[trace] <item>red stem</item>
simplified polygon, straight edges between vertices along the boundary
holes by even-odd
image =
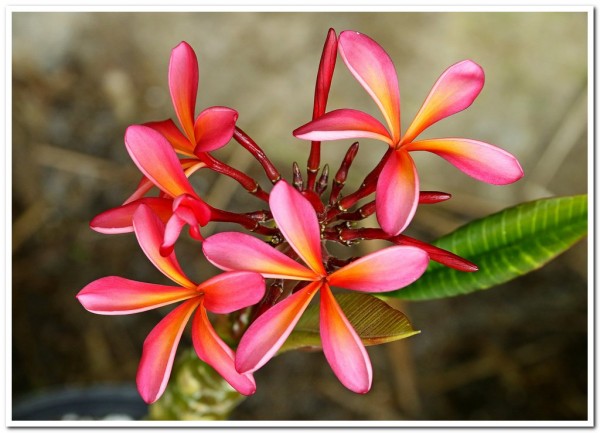
[[[245,189],[253,195],[262,200],[268,202],[269,196],[265,191],[263,191],[258,182],[249,176],[218,160],[206,152],[199,152],[196,156],[209,167],[208,168],[232,178],[242,185]]]
[[[361,207],[354,212],[344,213],[337,215],[337,220],[348,221],[359,221],[366,218],[374,213],[376,208],[375,201],[371,201]]]
[[[357,154],[359,147],[358,142],[355,142],[349,147],[335,176],[333,182],[329,200],[329,205],[333,205],[338,201],[339,195],[344,185],[347,178],[348,172],[353,161]]]
[[[367,203],[355,211],[337,214],[336,219],[346,221],[359,221],[373,214],[376,209],[375,200]],[[419,204],[433,204],[448,200],[452,196],[448,193],[433,191],[421,191],[419,195]]]
[[[354,229],[346,228],[344,224],[326,230],[324,234],[325,239],[342,243],[349,243],[359,240],[370,240],[377,239],[386,240],[397,245],[405,245],[417,247],[427,252],[432,260],[454,269],[464,272],[473,272],[478,270],[478,267],[473,263],[453,253],[422,241],[403,235],[391,236],[380,229],[374,228],[358,228]]]
[[[270,308],[278,301],[281,296],[283,292],[283,280],[278,280],[268,286],[266,293],[262,300],[259,304],[254,307],[249,319],[249,324],[250,324],[259,317]]]
[[[214,208],[211,208],[211,220],[218,222],[228,222],[238,224],[248,230],[264,236],[273,236],[279,233],[278,229],[263,226],[257,221],[248,215],[235,213]]]
[[[323,193],[327,188],[329,172],[329,165],[325,164],[318,181],[316,184],[314,189],[317,195],[321,196]]]
[[[320,160],[320,154],[321,142],[312,141],[311,144],[311,148],[307,164],[307,189],[313,189],[316,181],[316,177],[319,170]]]
[[[388,158],[394,150],[390,146],[379,163],[365,178],[360,187],[353,193],[347,196],[341,200],[338,207],[342,210],[348,209],[358,202],[358,201],[367,196],[375,191],[378,178]]]
[[[234,131],[233,138],[255,157],[261,165],[270,181],[274,184],[282,178],[279,172],[260,147],[242,130],[236,126]]]

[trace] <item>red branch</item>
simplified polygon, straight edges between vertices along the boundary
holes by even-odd
[[[344,223],[337,226],[326,229],[323,235],[324,239],[345,243],[349,243],[360,240],[372,240],[377,239],[386,240],[397,245],[405,245],[417,247],[427,252],[432,260],[454,269],[465,272],[473,272],[478,270],[478,267],[473,263],[453,253],[422,241],[403,235],[392,236],[377,228],[347,228]]]
[[[265,236],[273,236],[279,234],[279,230],[275,228],[266,227],[260,224],[257,220],[246,214],[239,214],[214,208],[211,208],[211,220],[217,222],[228,222],[238,224],[250,231]]]
[[[233,136],[233,138],[253,155],[262,166],[269,180],[274,184],[282,178],[279,172],[260,147],[242,130],[236,126]]]
[[[232,178],[242,185],[245,189],[253,195],[262,200],[268,202],[269,196],[265,191],[263,191],[258,182],[249,176],[218,160],[206,152],[198,152],[197,157],[206,164],[208,168]]]

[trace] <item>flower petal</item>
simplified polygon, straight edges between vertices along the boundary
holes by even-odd
[[[177,152],[189,156],[194,156],[193,149],[194,151],[195,144],[190,141],[187,137],[183,135],[179,129],[171,119],[168,119],[163,121],[147,122],[142,125],[152,128],[162,134],[169,142]]]
[[[238,115],[237,111],[230,108],[217,106],[208,108],[201,112],[198,116],[194,125],[196,142],[195,152],[207,152],[215,150],[224,146],[230,141],[233,135]]]
[[[191,159],[180,159],[180,162],[185,174],[188,178],[195,172],[201,168],[208,167],[205,163],[200,161],[195,157]]]
[[[209,279],[198,286],[198,290],[204,294],[204,304],[207,310],[220,314],[226,314],[257,303],[261,300],[265,292],[265,283],[264,279],[260,274],[252,272],[226,272]]]
[[[168,256],[173,250],[181,231],[185,224],[189,224],[189,233],[195,239],[201,241],[204,239],[198,227],[199,225],[204,226],[210,221],[211,215],[211,208],[204,202],[200,199],[186,194],[182,194],[173,200],[173,214],[166,224],[164,239],[160,249],[161,255]]]
[[[484,73],[482,68],[477,64],[469,60],[465,60],[450,67],[442,74],[433,87],[402,139],[402,143],[409,143],[425,129],[437,121],[461,111],[469,107],[479,94],[484,84]]]
[[[369,138],[385,142],[392,146],[393,143],[389,133],[379,121],[370,115],[360,111],[351,109],[339,109],[327,113],[317,119],[307,123],[293,131],[293,135],[298,138],[306,140],[319,141],[336,140],[352,138]]]
[[[190,316],[201,300],[197,298],[186,301],[172,311],[156,325],[145,340],[141,359],[138,369],[136,379],[138,390],[145,402],[149,404],[158,400],[166,388],[172,368],[176,350],[185,326]]]
[[[196,143],[194,136],[194,116],[196,100],[198,88],[199,74],[197,58],[194,51],[188,43],[182,42],[174,48],[171,55],[168,75],[169,85],[172,101],[179,121],[189,141],[194,144]]]
[[[247,271],[260,273],[264,278],[277,278],[307,280],[314,280],[319,278],[314,272],[262,241],[250,235],[233,232],[223,232],[207,237],[203,243],[203,251],[209,262],[221,269],[227,271]]]
[[[205,226],[211,219],[211,208],[202,199],[184,194],[174,199],[173,204],[173,210],[181,218],[190,226]]]
[[[328,280],[331,285],[347,289],[368,292],[385,292],[399,289],[412,283],[422,275],[428,266],[429,258],[428,253],[419,248],[410,246],[393,246],[375,252],[356,260],[331,274]]]
[[[168,256],[173,253],[175,244],[182,230],[186,223],[186,221],[181,218],[175,212],[168,221],[165,226],[163,241],[160,247],[159,251],[162,256]]]
[[[149,180],[146,176],[142,176],[141,180],[135,190],[122,204],[125,205],[130,203],[143,197],[155,186],[153,182]]]
[[[284,237],[299,256],[314,272],[320,275],[326,275],[322,258],[321,247],[320,226],[314,209],[307,199],[285,181],[279,181],[273,188],[270,194],[269,203],[273,217],[279,229]]]
[[[315,89],[315,94],[313,112],[313,120],[325,113],[329,93],[336,62],[337,52],[337,39],[335,31],[330,28],[327,35],[320,61]]]
[[[340,53],[349,70],[375,101],[384,116],[390,130],[393,143],[397,143],[400,138],[400,112],[399,89],[396,71],[392,60],[382,47],[366,35],[353,31],[343,31],[339,38],[339,45]]]
[[[116,315],[136,313],[160,307],[179,301],[185,300],[199,295],[197,291],[186,288],[168,286],[135,281],[115,276],[109,276],[94,281],[82,289],[76,296],[85,309],[93,313],[107,315]]]
[[[323,283],[319,281],[315,281],[272,307],[256,319],[246,331],[238,345],[235,362],[236,370],[243,373],[252,372],[258,369],[272,358],[290,334],[311,300]]]
[[[149,180],[146,176],[142,176],[141,180],[133,194],[124,201],[124,205],[141,198],[149,191],[155,186],[153,182]],[[191,159],[180,159],[181,166],[184,171],[185,175],[189,178],[194,172],[201,168],[206,167],[206,164],[200,161],[196,158]]]
[[[196,193],[190,184],[182,168],[181,164],[169,142],[158,132],[151,128],[140,125],[132,125],[127,128],[125,135],[125,143],[128,151],[132,159],[145,176],[149,178],[153,183],[163,191],[173,197],[186,193],[196,197]]]
[[[458,138],[444,138],[419,141],[412,143],[405,148],[409,151],[428,151],[437,154],[470,176],[481,181],[497,185],[502,185],[512,183],[520,179],[523,175],[523,171],[517,159],[509,152],[487,143],[470,139]]]
[[[220,338],[215,331],[208,319],[206,311],[201,305],[194,316],[192,327],[192,341],[196,352],[201,359],[212,367],[234,388],[243,395],[250,395],[254,393],[256,389],[256,385],[254,379],[251,374],[241,374],[236,371],[234,365],[234,352]]]
[[[378,179],[376,189],[376,216],[381,227],[387,234],[396,235],[403,231],[411,221],[416,211],[419,198],[419,181],[414,163],[408,152],[401,149],[391,153]]]
[[[354,392],[363,394],[369,391],[372,381],[372,366],[367,352],[362,342],[336,301],[329,287],[325,284],[321,289],[320,302],[320,332],[323,350],[325,356],[333,371],[343,385]]]
[[[99,214],[92,219],[89,226],[95,231],[106,234],[113,234],[133,232],[133,215],[135,211],[140,204],[144,204],[150,207],[155,214],[159,217],[161,221],[166,222],[172,214],[172,209],[173,199],[154,197],[147,197],[110,209]]]
[[[141,204],[135,212],[133,218],[134,231],[140,246],[148,258],[162,273],[175,282],[184,287],[195,289],[197,285],[187,278],[183,272],[178,262],[174,253],[165,257],[160,254],[160,247],[164,239],[165,225],[152,211],[148,206]]]

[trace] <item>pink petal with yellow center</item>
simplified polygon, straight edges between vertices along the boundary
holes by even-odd
[[[136,313],[164,306],[179,301],[185,300],[199,295],[197,291],[185,288],[161,285],[135,281],[115,276],[109,276],[97,280],[89,284],[78,293],[77,298],[86,310],[96,314],[113,315],[118,315]]]
[[[372,381],[372,368],[368,354],[362,342],[336,301],[329,287],[325,284],[321,289],[320,302],[320,335],[324,354],[334,373],[344,386],[354,392],[363,394],[369,391]]]
[[[422,275],[428,266],[429,260],[428,254],[420,248],[409,246],[393,246],[375,252],[356,260],[331,274],[328,279],[330,285],[352,290],[368,292],[384,292],[399,289],[412,283]]]
[[[397,143],[400,138],[400,112],[399,89],[396,71],[393,62],[387,53],[375,41],[363,34],[353,31],[344,31],[340,34],[339,41],[340,53],[349,70],[375,101],[384,116],[390,130],[393,143]]]
[[[231,139],[233,135],[238,115],[237,111],[230,108],[217,106],[208,108],[201,112],[198,116],[194,125],[196,142],[195,152],[209,152],[220,148],[227,144]]]
[[[307,123],[293,131],[293,135],[298,138],[306,140],[321,141],[361,138],[368,138],[378,140],[393,145],[393,141],[385,127],[376,119],[368,114],[357,110],[349,109],[339,109],[327,113],[315,120]]]
[[[276,304],[256,319],[245,332],[237,348],[235,364],[236,370],[241,373],[252,372],[258,369],[271,359],[283,344],[291,332],[312,299],[322,284],[319,280],[310,284],[284,300]]]
[[[419,198],[419,181],[414,163],[408,152],[401,149],[391,153],[378,179],[376,189],[376,217],[382,229],[388,234],[396,235],[402,232],[410,223],[416,211]]]
[[[133,215],[140,204],[148,205],[161,221],[166,222],[171,217],[173,200],[172,199],[153,197],[146,198],[142,198],[130,203],[104,211],[93,218],[90,223],[90,227],[94,230],[100,233],[113,234],[133,232]]]
[[[193,289],[195,289],[197,285],[187,278],[183,272],[178,262],[174,253],[167,256],[162,256],[160,252],[160,247],[164,238],[165,228],[164,224],[152,211],[147,205],[140,205],[134,214],[133,221],[134,231],[140,246],[150,261],[166,276],[181,286]]]
[[[151,128],[162,134],[170,143],[176,152],[189,156],[194,156],[193,152],[195,145],[184,135],[183,135],[179,129],[171,119],[166,119],[168,120],[144,123],[143,125]]]
[[[173,197],[186,193],[196,197],[196,194],[189,182],[182,168],[181,164],[169,142],[159,133],[151,128],[139,125],[133,125],[127,128],[125,135],[125,143],[128,151],[132,159],[145,176],[149,178],[156,186],[169,195]]]
[[[313,112],[313,119],[317,118],[325,113],[329,93],[336,61],[337,53],[337,39],[335,31],[333,29],[329,29],[321,57],[317,76]]]
[[[264,279],[260,274],[252,272],[225,272],[207,280],[198,286],[197,290],[204,294],[204,304],[207,310],[219,314],[226,314],[257,303],[261,300],[265,292],[265,283]]]
[[[484,84],[484,73],[482,68],[477,64],[469,60],[465,60],[450,67],[442,74],[433,87],[402,139],[402,143],[409,143],[425,129],[437,121],[461,111],[469,107],[479,94]]]
[[[196,100],[198,88],[199,75],[197,58],[194,51],[188,43],[182,42],[174,48],[171,55],[168,75],[169,87],[174,108],[180,123],[187,137],[191,143],[196,143],[194,136],[194,117]]]
[[[315,280],[319,278],[314,272],[262,241],[250,235],[233,232],[222,232],[206,238],[202,245],[204,253],[209,262],[221,269],[227,271],[247,271],[260,273],[264,278],[278,278],[304,280]]]
[[[497,185],[502,185],[512,183],[520,179],[523,175],[523,171],[517,159],[509,152],[487,143],[470,139],[458,138],[445,138],[417,141],[407,146],[407,151],[427,151],[437,154],[470,176],[481,181]]]
[[[234,365],[234,353],[220,338],[215,331],[208,319],[205,309],[201,305],[197,310],[192,323],[192,341],[198,357],[211,366],[234,388],[243,395],[250,395],[254,393],[256,389],[255,381],[251,374],[241,374],[236,371]]]
[[[281,233],[301,259],[316,273],[320,275],[327,275],[322,262],[320,227],[315,210],[307,199],[285,181],[279,181],[274,187],[270,194],[269,203],[273,217]]]
[[[150,404],[158,400],[166,388],[172,368],[176,350],[185,326],[191,315],[200,302],[199,297],[187,301],[172,311],[155,326],[145,340],[141,360],[138,368],[136,380],[139,393],[146,403]]]

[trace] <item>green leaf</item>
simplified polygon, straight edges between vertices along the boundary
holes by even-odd
[[[481,219],[469,223],[450,234],[439,239],[434,245],[450,251],[471,261],[478,265],[479,271],[467,273],[454,270],[432,261],[424,275],[414,283],[401,290],[387,293],[384,295],[413,300],[424,300],[454,296],[492,287],[539,268],[569,248],[587,234],[587,195],[543,199],[518,205]]]
[[[370,295],[361,293],[341,293],[334,296],[355,330],[361,338],[362,342],[367,346],[386,343],[411,336],[421,332],[413,329],[405,314],[393,308],[383,301]],[[279,352],[302,348],[321,348],[321,343],[319,329],[319,304],[311,304],[304,313]]]

